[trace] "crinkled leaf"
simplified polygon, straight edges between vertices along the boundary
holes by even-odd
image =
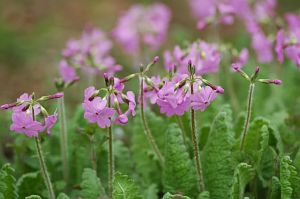
[[[233,199],[242,199],[244,196],[245,187],[254,176],[255,174],[255,172],[252,166],[247,164],[248,163],[240,163],[236,168],[234,174],[233,182],[232,184],[230,198]]]
[[[210,193],[207,191],[205,191],[200,194],[199,195],[197,198],[198,199],[210,199]]]
[[[24,198],[27,199],[41,199],[43,198],[38,195],[32,195]]]
[[[16,180],[14,176],[13,177],[14,171],[10,164],[4,164],[1,169],[0,172],[0,198],[9,199],[17,199],[18,197],[16,186]]]
[[[114,177],[113,186],[113,198],[116,199],[142,199],[142,196],[140,192],[139,187],[135,184],[133,180],[131,179],[126,175],[122,175],[121,173],[117,172],[116,172]]]
[[[210,192],[210,197],[213,199],[228,199],[229,195],[229,191],[231,186],[233,173],[234,173],[232,163],[233,165],[233,160],[232,151],[234,135],[231,124],[232,124],[231,113],[227,108],[225,111],[221,111],[214,119],[207,143],[204,148],[202,156],[203,171],[206,190]]]
[[[35,194],[36,195],[41,193],[41,190],[43,190],[45,185],[42,177],[40,173],[41,172],[35,172],[31,173],[28,173],[24,174],[18,179],[17,184],[17,190],[20,198],[24,198],[27,196]]]
[[[105,194],[104,188],[103,188],[99,178],[97,177],[96,173],[93,169],[87,168],[85,168],[83,173],[82,176],[82,181],[80,185],[82,189],[81,191],[81,195],[83,198],[96,199],[100,197],[100,196],[104,196]]]
[[[278,177],[274,176],[272,178],[272,183],[271,190],[270,199],[280,199],[281,194],[280,189],[280,179],[279,181]]]
[[[184,196],[177,194],[172,195],[172,194],[168,192],[165,194],[164,195],[162,199],[192,199],[186,196]]]
[[[57,197],[57,199],[71,199],[64,193],[60,193]]]
[[[188,196],[193,196],[196,192],[195,193],[197,183],[196,174],[192,160],[190,158],[183,140],[182,132],[181,131],[177,124],[171,124],[168,129],[166,133],[165,159],[165,165],[163,174],[163,178],[164,190],[167,192],[177,193],[181,193]]]

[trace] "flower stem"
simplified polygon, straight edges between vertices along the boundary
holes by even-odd
[[[254,83],[250,83],[248,93],[247,111],[246,117],[243,130],[242,135],[240,146],[240,151],[243,151],[245,138],[247,134],[249,127],[250,120],[251,118],[252,106],[253,96],[255,85]]]
[[[205,189],[204,181],[202,173],[202,169],[200,157],[198,143],[196,132],[195,121],[195,112],[191,107],[191,122],[192,136],[192,140],[194,152],[194,156],[195,160],[196,168],[197,175],[199,188],[200,192],[204,191]],[[192,96],[194,92],[193,86],[193,82],[191,80],[190,84],[191,94]]]
[[[143,91],[144,85],[144,76],[140,77],[140,102],[141,100],[140,105],[141,118],[144,129],[144,132],[148,141],[156,155],[162,168],[164,167],[164,159],[153,137],[151,131],[145,118],[144,109],[144,89]]]
[[[41,170],[44,181],[48,191],[49,197],[51,199],[55,199],[55,196],[53,188],[48,171],[47,170],[47,169],[43,155],[42,147],[40,141],[39,137],[36,137],[35,139],[37,154],[38,152],[38,157]]]
[[[38,136],[34,138],[36,139],[35,140],[36,148],[38,156],[40,167],[45,184],[48,190],[49,198],[50,199],[55,199],[55,195],[52,184],[50,178],[45,162],[43,153],[42,148],[40,141],[40,138]],[[34,121],[35,119],[34,106],[33,108],[33,105],[31,109],[32,111],[32,117]]]
[[[97,172],[97,159],[95,145],[95,136],[93,135],[91,135],[89,136],[91,148],[90,149],[91,160],[93,169]]]
[[[110,122],[111,125],[107,128],[108,146],[108,181],[109,197],[112,198],[113,187],[112,183],[113,185],[114,168],[113,151],[113,143],[112,127],[112,123],[111,118],[109,118]],[[109,108],[111,107],[111,103],[110,94],[108,97],[108,106]]]
[[[68,181],[69,174],[68,167],[69,169],[68,162],[68,137],[67,132],[66,117],[64,99],[64,97],[62,97],[58,99],[58,108],[60,123],[59,121],[60,135],[61,154],[61,156],[63,167],[63,173],[64,179],[67,183]]]

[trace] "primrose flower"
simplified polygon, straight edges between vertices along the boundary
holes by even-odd
[[[61,97],[64,95],[61,93],[56,93],[52,95],[43,96],[35,100],[33,96],[26,93],[23,93],[17,100],[17,102],[6,105],[2,105],[1,108],[5,110],[10,108],[13,111],[12,116],[12,122],[11,128],[10,126],[11,131],[16,131],[14,132],[24,134],[30,137],[37,137],[40,132],[47,130],[47,134],[50,134],[52,129],[55,124],[57,120],[57,112],[49,116],[46,110],[40,103],[40,102],[52,99],[56,99]],[[39,121],[39,117],[43,117],[42,122]]]
[[[66,82],[71,82],[79,79],[76,73],[76,69],[77,69],[88,75],[96,73],[96,74],[100,74],[104,72],[113,73],[121,70],[122,67],[115,62],[114,58],[110,56],[110,52],[112,47],[112,42],[108,39],[106,35],[102,30],[94,28],[88,27],[83,32],[80,39],[76,40],[72,39],[67,42],[66,48],[62,50],[62,55],[64,59],[61,61],[59,66],[62,79]]]
[[[92,123],[97,123],[100,128],[104,128],[107,127],[111,125],[110,119],[109,118],[113,116],[115,112],[112,108],[108,108],[106,107],[107,103],[107,101],[100,98],[101,97],[96,97],[92,100],[85,100],[82,105],[85,111],[84,116],[85,119]]]
[[[201,88],[199,92],[197,92],[192,96],[191,97],[191,105],[194,110],[199,110],[204,111],[217,96],[217,92],[210,87],[208,86],[203,86],[205,87]]]
[[[180,74],[188,74],[187,65],[190,60],[194,63],[196,67],[195,70],[197,75],[201,75],[216,72],[219,70],[219,66],[221,59],[221,52],[216,44],[210,44],[203,41],[198,41],[200,42],[195,42],[190,45],[184,50],[177,46],[174,49],[172,53],[168,51],[164,52],[165,68],[169,71],[176,70]]]
[[[276,52],[279,63],[282,63],[284,60],[284,56],[285,56],[289,59],[296,65],[300,68],[300,42],[299,44],[300,38],[300,26],[299,28],[300,22],[300,17],[296,15],[291,14],[287,14],[285,17],[288,23],[288,30],[281,29],[277,32],[276,37],[276,41],[275,52]]]
[[[158,49],[165,40],[167,34],[169,23],[171,16],[170,11],[168,7],[161,3],[156,3],[150,6],[136,5],[129,8],[119,19],[117,25],[114,29],[112,33],[113,36],[116,40],[125,49],[127,53],[132,54],[136,53],[140,51],[143,45],[151,47],[154,50]]]

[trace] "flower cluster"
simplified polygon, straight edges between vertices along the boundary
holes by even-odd
[[[181,74],[187,74],[188,72],[187,66],[190,59],[196,66],[195,71],[197,75],[201,75],[216,72],[219,70],[219,66],[221,61],[221,53],[219,49],[218,45],[209,43],[202,41],[198,41],[191,44],[184,50],[179,47],[180,46],[175,46],[173,52],[165,51],[164,56],[164,62],[165,68],[169,71],[176,71]]]
[[[275,49],[277,56],[278,61],[283,64],[284,58],[284,54],[295,64],[300,68],[300,18],[299,16],[292,14],[287,14],[286,13],[285,18],[288,24],[288,30],[281,29],[277,32],[276,37],[276,44]]]
[[[39,103],[46,100],[59,98],[63,96],[62,92],[51,95],[42,97],[36,100],[34,98],[34,94],[30,95],[24,92],[17,100],[17,102],[9,104],[5,104],[0,107],[3,110],[12,109],[13,113],[12,114],[12,124],[10,127],[11,131],[15,131],[15,132],[27,135],[29,137],[37,137],[39,133],[45,131],[49,134],[51,133],[51,130],[57,120],[57,113],[55,112],[51,115],[49,115],[45,108]],[[41,116],[41,123],[38,119],[39,116]]]
[[[125,94],[123,93],[124,87],[124,83],[117,78],[104,74],[106,82],[107,88],[98,90],[95,89],[95,87],[89,87],[85,89],[84,98],[82,105],[84,109],[84,118],[88,120],[89,122],[93,123],[97,123],[100,128],[110,127],[112,121],[118,124],[125,125],[128,121],[128,116],[130,115],[135,116],[136,112],[135,111],[136,104],[135,100],[135,96],[133,92],[129,91]],[[127,110],[122,112],[121,105],[127,104]],[[101,91],[105,92],[104,97],[100,97]],[[113,116],[118,115],[115,117]]]
[[[113,73],[117,71],[120,71],[122,67],[115,62],[114,58],[110,56],[110,52],[112,47],[112,42],[108,39],[106,35],[102,30],[89,27],[84,30],[84,31],[80,39],[72,39],[68,41],[66,48],[62,50],[62,55],[64,59],[59,63],[60,73],[62,78],[64,82],[72,82],[77,80],[78,78],[76,71],[78,69],[85,73],[91,74],[95,73],[98,74],[104,72]]]
[[[169,117],[173,115],[177,115],[181,116],[191,108],[197,110],[204,111],[217,96],[217,93],[224,93],[224,90],[220,86],[215,86],[195,73],[197,67],[194,64],[192,67],[191,61],[188,62],[190,75],[186,74],[175,74],[171,80],[165,78],[161,81],[157,77],[149,79],[148,77],[146,82],[147,86],[144,88],[145,96],[150,99],[150,103],[156,103],[160,108],[160,112],[165,114]]]
[[[120,45],[125,49],[127,53],[133,54],[139,52],[143,45],[156,49],[163,43],[166,37],[167,32],[171,15],[169,8],[164,5],[165,4],[157,3],[150,6],[136,5],[133,6],[126,12],[120,17],[117,25],[113,31],[113,36]]]

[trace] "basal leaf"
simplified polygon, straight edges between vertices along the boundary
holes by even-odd
[[[82,181],[80,185],[82,189],[81,192],[81,196],[84,198],[93,199],[97,199],[101,196],[105,196],[105,193],[104,188],[103,188],[99,178],[97,176],[95,171],[89,168],[85,168],[83,173],[82,176]]]
[[[14,171],[10,164],[4,164],[1,169],[0,172],[0,199],[1,197],[4,199],[17,199],[18,197],[16,186],[16,180],[14,176],[13,177]]]

